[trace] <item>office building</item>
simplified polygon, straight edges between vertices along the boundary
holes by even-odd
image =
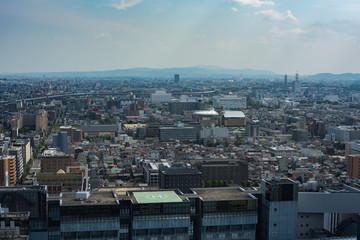
[[[175,84],[178,84],[180,80],[180,75],[179,74],[175,74],[174,76],[174,80]]]
[[[154,186],[159,187],[159,179],[160,171],[168,168],[172,165],[168,164],[170,163],[165,161],[158,162],[145,160],[145,162],[143,162],[144,178],[146,183],[150,186]]]
[[[15,143],[14,141],[12,146],[21,147],[22,151],[23,163],[24,165],[28,163],[28,162],[32,157],[32,150],[30,142],[30,140],[26,139],[16,139]]]
[[[292,132],[292,139],[297,142],[301,142],[308,141],[309,139],[309,134],[307,130],[299,129],[294,129]]]
[[[156,104],[164,103],[166,102],[170,102],[172,97],[172,95],[163,90],[158,90],[154,92],[156,93],[152,93],[150,99],[151,103]]]
[[[35,116],[35,130],[37,131],[41,130],[42,131],[46,131],[48,127],[48,121],[47,112],[43,109],[39,109]]]
[[[48,193],[53,194],[58,194],[61,192],[78,191],[82,188],[83,184],[83,172],[70,172],[66,173],[64,170],[60,169],[59,171],[55,172],[41,172],[36,175],[37,180],[39,185],[47,185],[47,187]]]
[[[187,140],[192,141],[197,141],[197,131],[195,127],[186,127],[181,124],[176,127],[159,127],[159,141],[163,142],[164,141],[171,141],[178,140],[183,141]]]
[[[179,189],[183,192],[189,192],[191,188],[197,188],[201,187],[201,172],[197,168],[192,166],[189,164],[185,165],[180,163],[176,164],[173,164],[170,168],[160,171],[159,184],[159,189]]]
[[[248,163],[244,161],[237,160],[217,159],[210,160],[206,160],[195,164],[201,173],[201,180],[205,182],[209,181],[213,182],[216,180],[218,181],[223,180],[223,181],[227,180],[228,182],[232,181],[237,184],[241,184],[242,182],[246,182],[248,179]]]
[[[11,239],[24,240],[29,239],[30,235],[30,230],[29,226],[30,218],[30,213],[27,211],[19,212],[21,211],[13,212],[9,212],[9,209],[0,207],[0,223],[1,221],[0,230],[0,239]]]
[[[228,110],[235,109],[246,109],[247,107],[247,101],[246,97],[240,97],[236,95],[226,95],[219,97],[215,97],[213,100],[214,107],[217,108],[224,107]]]
[[[298,184],[290,179],[284,178],[276,178],[272,180],[262,180],[261,188],[262,204],[262,210],[261,215],[262,221],[261,225],[262,231],[262,235],[261,239],[268,240],[276,239],[283,240],[296,239],[297,223],[298,195]]]
[[[206,109],[205,108],[205,104],[201,102],[185,102],[173,101],[168,103],[168,110],[171,114],[175,114],[179,115],[183,114],[183,111],[202,110]]]
[[[76,166],[74,156],[66,154],[62,152],[57,151],[54,149],[49,149],[44,151],[43,155],[41,157],[41,172],[56,172],[60,170],[60,169],[65,170],[67,170],[67,167],[74,166]]]
[[[246,136],[252,137],[256,137],[260,136],[260,124],[258,120],[254,120],[252,121],[247,123],[246,128]]]
[[[70,142],[73,143],[77,142],[81,142],[82,138],[82,133],[81,129],[75,128],[76,127],[66,126],[60,126],[59,131],[60,132],[67,132],[68,137],[70,138]]]
[[[68,133],[64,131],[62,131],[57,134],[53,134],[52,143],[53,146],[58,149],[62,152],[66,153],[67,155],[68,151]]]
[[[295,79],[292,84],[292,90],[294,93],[298,93],[301,92],[301,85],[299,79],[299,75],[297,72],[296,75]]]

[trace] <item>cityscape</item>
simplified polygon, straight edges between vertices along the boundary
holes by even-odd
[[[360,238],[360,74],[358,56],[360,33],[354,29],[359,20],[360,5],[352,0],[319,2],[304,0],[302,4],[283,1],[244,0],[184,2],[135,0],[105,1],[22,1],[0,1],[0,30],[6,34],[0,37],[0,184],[0,239],[42,240],[79,239],[193,240],[219,239],[268,240],[319,239],[354,240]],[[250,21],[238,32],[229,26],[234,22]],[[314,14],[316,8],[324,8],[323,12]]]

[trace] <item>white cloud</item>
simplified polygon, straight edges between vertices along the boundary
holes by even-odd
[[[239,11],[238,10],[236,7],[232,7],[231,10],[235,12]]]
[[[276,4],[272,1],[270,1],[264,0],[266,1],[258,0],[229,0],[230,2],[240,4],[238,5],[257,7],[261,7],[267,5],[272,6]]]
[[[283,22],[290,21],[297,21],[297,18],[292,14],[290,10],[288,10],[284,13],[282,13],[272,10],[262,10],[264,11],[259,11],[254,13],[255,15],[259,15],[263,16],[264,20],[271,21]]]
[[[274,28],[269,29],[268,34],[267,36],[262,38],[260,41],[260,43],[264,44],[268,44],[277,43],[285,39],[291,40],[295,40],[299,38],[305,36],[303,35],[309,32],[299,28],[297,28],[282,30],[277,26],[272,27]]]
[[[134,6],[140,3],[143,0],[121,0],[119,4],[113,4],[113,8],[114,7],[119,10],[126,10],[126,9]]]

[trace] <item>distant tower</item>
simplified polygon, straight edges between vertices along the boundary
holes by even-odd
[[[287,86],[287,74],[285,74],[284,81],[284,87],[286,90]]]
[[[294,82],[293,80],[293,84],[292,88],[293,92],[301,92],[301,86],[299,80],[299,75],[297,71],[296,73],[296,78]]]
[[[180,75],[179,74],[175,74],[174,76],[174,80],[176,84],[178,84],[180,79]]]

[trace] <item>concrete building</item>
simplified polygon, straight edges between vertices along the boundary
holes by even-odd
[[[66,126],[60,126],[59,131],[60,132],[67,132],[67,133],[70,138],[70,142],[73,143],[77,142],[81,142],[82,138],[82,133],[81,129],[75,128],[76,127]]]
[[[222,114],[222,122],[225,127],[242,127],[246,126],[246,118],[243,112],[241,111],[224,111]]]
[[[21,182],[20,181],[23,175],[24,169],[24,162],[22,154],[22,148],[20,147],[12,147],[8,149],[8,154],[16,157],[16,172],[17,182]]]
[[[24,162],[23,165],[27,164],[32,157],[32,150],[30,142],[30,140],[26,139],[17,139],[13,144],[13,146],[20,147],[22,148],[22,154]]]
[[[174,76],[174,80],[175,84],[179,84],[180,79],[180,75],[179,74],[175,74]]]
[[[216,124],[213,124],[209,127],[202,127],[201,131],[200,132],[200,139],[218,138],[228,138],[229,136],[229,130],[225,127],[219,127],[214,125]]]
[[[170,102],[172,97],[172,95],[163,90],[158,90],[154,92],[156,93],[152,93],[150,99],[151,103],[156,104],[164,103],[166,102]]]
[[[247,101],[246,97],[240,97],[236,95],[225,95],[223,96],[214,98],[213,101],[214,101],[213,103],[215,108],[225,107],[227,109],[246,109],[247,107]]]
[[[308,141],[309,139],[309,135],[308,131],[301,129],[294,129],[292,132],[292,139],[297,142],[301,142]]]
[[[160,169],[165,169],[170,167],[171,165],[167,162],[163,161],[161,162],[149,161],[145,160],[144,164],[143,162],[144,178],[146,183],[150,186],[154,186],[158,187],[160,183],[159,184],[159,179]]]
[[[62,131],[57,134],[53,134],[52,143],[53,147],[57,148],[58,149],[66,154],[68,153],[68,133],[64,131]]]
[[[67,165],[68,166],[76,166],[74,156],[70,155],[68,155],[62,152],[56,151],[56,149],[49,149],[44,151],[43,155],[41,157],[41,172],[56,172],[60,170],[61,169],[66,170]]]
[[[46,131],[48,127],[48,121],[47,112],[43,109],[39,109],[35,116],[35,130],[38,131]]]
[[[213,181],[217,180],[218,181],[223,180],[232,181],[237,184],[241,184],[243,182],[248,180],[248,166],[247,162],[238,160],[216,159],[211,160],[207,160],[194,164],[199,170],[202,174],[200,179],[205,182],[209,181]]]
[[[197,129],[194,127],[184,127],[183,125],[179,125],[176,127],[160,127],[159,130],[159,141],[163,142],[164,141],[169,141],[178,140],[182,141],[186,140],[193,141],[197,141]]]
[[[121,129],[117,128],[120,126],[115,124],[113,125],[96,125],[82,126],[81,129],[85,138],[86,137],[88,136],[94,138],[94,137],[103,136],[108,136],[117,137],[119,132],[121,132]]]
[[[255,121],[248,122],[246,126],[246,136],[252,137],[256,137],[260,136],[260,126],[259,121],[255,120]]]
[[[16,167],[16,157],[14,156],[0,156],[0,186],[15,186],[17,182]]]
[[[352,126],[340,126],[336,128],[329,129],[329,134],[332,135],[332,140],[337,141],[344,142],[348,142],[356,140],[360,140],[360,128]]]
[[[348,155],[346,158],[347,164],[347,174],[349,177],[350,178],[355,178],[359,179],[360,177],[360,154],[355,154],[357,155]]]
[[[262,179],[261,189],[262,203],[262,221],[261,225],[262,231],[262,235],[261,239],[268,240],[274,239],[283,240],[296,239],[297,221],[298,197],[298,184],[290,179],[281,178],[283,179],[276,179],[267,181]]]
[[[204,110],[205,108],[205,104],[201,102],[186,102],[172,101],[168,103],[168,110],[171,114],[175,114],[179,115],[183,114],[183,111],[200,110]]]
[[[189,192],[191,188],[197,188],[201,187],[201,172],[197,168],[192,166],[188,164],[187,165],[181,164],[173,164],[170,168],[160,171],[159,184],[159,189],[179,189],[183,192]]]
[[[211,126],[211,124],[215,124],[216,126],[220,125],[220,117],[218,113],[213,109],[208,109],[210,110],[205,110],[197,111],[193,112],[192,116],[192,120],[195,122],[197,122],[204,126]]]
[[[28,211],[20,212],[19,211],[15,212],[9,212],[9,208],[1,208],[0,206],[0,222],[2,223],[0,226],[0,239],[11,239],[24,240],[29,239],[30,235],[29,223],[30,221],[30,214]]]
[[[286,158],[290,158],[294,156],[298,156],[299,153],[298,152],[296,149],[289,147],[279,146],[275,146],[277,147],[270,147],[269,150],[272,156],[280,156]]]
[[[37,174],[36,176],[37,180],[40,185],[47,185],[47,187],[48,193],[53,194],[58,194],[61,192],[75,191],[79,191],[82,187],[83,183],[83,173],[81,172],[75,172],[65,173],[65,171],[61,169],[59,171],[55,172],[42,172]]]

